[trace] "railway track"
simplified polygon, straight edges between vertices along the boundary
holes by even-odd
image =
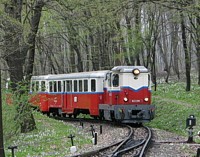
[[[92,151],[72,156],[70,157],[120,157],[118,156],[127,157],[143,157],[149,143],[151,139],[152,135],[150,128],[146,127],[147,126],[136,127],[128,126],[130,125],[117,124],[117,125],[121,126],[126,127],[129,129],[129,134],[122,140],[118,142],[114,143],[111,144],[102,148],[97,149]],[[84,122],[99,123],[107,123],[109,122],[103,121],[101,121],[93,119],[82,119],[59,117],[52,117],[59,120],[60,120]],[[110,121],[109,124],[116,125],[116,123]]]
[[[108,156],[111,157],[122,156],[143,157],[149,143],[152,136],[150,128],[144,126],[140,128],[134,128],[134,134],[132,135],[123,143],[114,151],[112,155]]]
[[[151,137],[152,136],[151,131],[148,127],[144,127],[144,126],[140,128],[133,128],[129,126],[130,130],[130,132],[129,136],[116,146],[114,146],[115,148],[112,146],[107,148],[109,149],[98,152],[98,154],[92,155],[90,156],[93,157],[114,157],[132,157],[143,157],[146,149],[150,141]]]

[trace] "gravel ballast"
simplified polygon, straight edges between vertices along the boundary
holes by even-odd
[[[187,137],[177,136],[179,135],[162,130],[156,129],[152,129],[153,135],[152,142],[147,152],[146,156],[149,157],[192,157],[196,156],[197,152],[197,149],[200,148],[200,144],[195,143],[189,144],[185,141],[187,141]],[[77,153],[82,153],[86,152],[91,151],[105,147],[107,145],[114,143],[123,139],[123,137],[126,137],[128,133],[128,129],[122,128],[114,127],[111,125],[105,125],[104,123],[103,127],[104,129],[103,134],[102,134],[98,136],[98,141],[97,145],[85,145],[80,148]],[[88,127],[88,129],[90,124],[88,124],[84,127]],[[94,126],[98,128],[99,123]]]

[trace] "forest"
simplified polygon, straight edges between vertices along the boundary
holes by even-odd
[[[151,70],[153,81],[158,77],[165,76],[165,81],[168,82],[168,76],[175,75],[179,80],[184,72],[186,79],[186,90],[190,91],[190,74],[192,70],[198,73],[197,83],[200,84],[200,21],[200,5],[198,0],[193,0],[189,1],[183,0],[133,0],[92,0],[94,1],[86,0],[18,0],[1,0],[0,9],[0,51],[2,76],[3,80],[10,78],[13,91],[17,87],[17,83],[25,79],[29,81],[32,75],[53,74],[106,69],[110,69],[114,66],[119,65],[143,65]]]
[[[174,75],[177,80],[184,78],[186,86],[186,91],[191,91],[191,74],[196,73],[196,84],[200,85],[200,0],[94,0],[11,0],[0,0],[0,64],[2,88],[3,89],[8,78],[10,79],[12,91],[18,93],[20,99],[26,90],[18,88],[22,84],[28,84],[32,75],[57,74],[75,72],[110,69],[114,66],[121,65],[143,65],[151,71],[152,75],[152,80],[156,85],[157,79],[163,77],[167,83],[170,76]],[[29,121],[21,124],[22,133],[34,129],[34,121],[31,129],[25,125],[29,123]],[[18,113],[27,109],[23,104],[19,103]]]

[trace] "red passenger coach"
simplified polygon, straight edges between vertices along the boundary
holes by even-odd
[[[146,68],[142,66],[118,66],[111,69],[113,70],[85,72],[53,75],[33,76],[31,82],[31,93],[37,93],[32,96],[32,103],[39,107],[42,112],[49,114],[51,113],[59,115],[67,115],[76,117],[80,113],[86,114],[90,114],[92,117],[96,117],[102,119],[119,121],[125,123],[140,123],[152,120],[154,118],[154,114],[155,106],[151,104],[151,84],[150,74]]]

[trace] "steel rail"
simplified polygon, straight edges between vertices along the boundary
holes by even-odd
[[[146,128],[148,132],[148,136],[144,145],[141,151],[140,152],[139,157],[143,157],[146,150],[148,146],[148,144],[149,144],[152,137],[152,133],[150,128],[145,126],[143,127]]]
[[[145,150],[146,150],[152,136],[152,134],[150,128],[149,128],[145,126],[142,126],[147,130],[147,134],[146,138],[145,138],[141,141],[138,143],[133,144],[133,145],[120,150],[119,149],[130,139],[132,138],[130,136],[121,143],[112,153],[113,154],[106,156],[109,157],[115,157],[119,156],[119,155],[124,153],[124,154],[129,151],[139,147],[142,146],[142,148],[137,155],[133,155],[133,157],[143,157],[145,152]]]

